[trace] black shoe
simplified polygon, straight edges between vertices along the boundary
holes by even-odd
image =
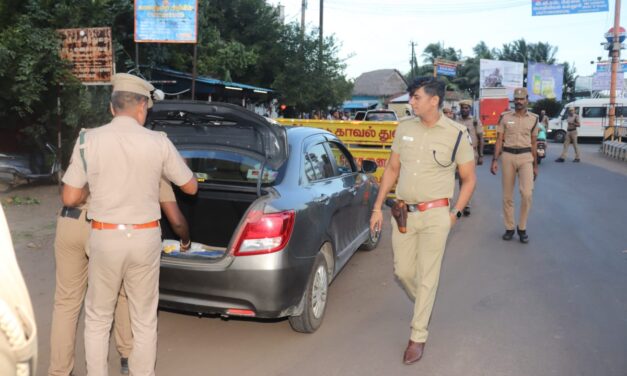
[[[471,207],[467,206],[463,209],[463,215],[467,217],[468,215],[469,217],[471,213],[470,208]]]
[[[560,157],[561,158],[556,159],[555,162],[563,163],[565,161],[564,159]]]
[[[122,357],[120,360],[121,365],[120,368],[120,373],[125,375],[129,374],[128,358]]]
[[[514,235],[515,231],[513,230],[506,230],[502,237],[502,239],[508,241],[512,239]]]
[[[517,230],[519,237],[521,243],[525,243],[525,244],[529,242],[529,238],[527,234],[526,235],[526,230],[520,230],[518,227]]]
[[[572,161],[576,163],[580,162],[580,159],[579,158],[576,158]]]

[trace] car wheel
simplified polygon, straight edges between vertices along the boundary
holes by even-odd
[[[554,141],[558,143],[563,143],[565,140],[565,132],[563,131],[557,131],[554,135]]]
[[[306,288],[304,299],[304,306],[303,311],[300,315],[288,317],[290,324],[293,330],[304,333],[313,333],[319,328],[322,322],[326,308],[329,280],[328,270],[324,256],[319,254],[315,263]]]
[[[369,233],[368,240],[362,244],[359,248],[360,250],[369,251],[376,249],[380,241],[381,237],[381,232],[377,232],[379,233],[373,235],[372,231],[369,231]]]

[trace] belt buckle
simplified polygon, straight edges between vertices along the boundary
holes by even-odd
[[[124,230],[128,227],[124,224],[118,224],[117,226],[117,230]]]

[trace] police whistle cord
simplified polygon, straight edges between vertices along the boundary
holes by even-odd
[[[24,347],[27,343],[27,339],[22,325],[5,301],[0,299],[0,333],[5,335],[11,349],[19,349]],[[16,366],[16,376],[31,376],[30,364],[26,362],[19,362]]]

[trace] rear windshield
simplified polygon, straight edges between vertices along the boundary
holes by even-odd
[[[246,156],[236,152],[220,150],[181,150],[180,153],[192,171],[199,182],[225,182],[248,183],[256,183],[259,177],[262,161],[252,157]],[[266,165],[263,170],[262,183],[267,184],[274,182],[277,176],[278,172]]]
[[[394,113],[386,112],[378,112],[376,113],[368,113],[366,116],[366,120],[369,121],[397,121],[396,117]]]

